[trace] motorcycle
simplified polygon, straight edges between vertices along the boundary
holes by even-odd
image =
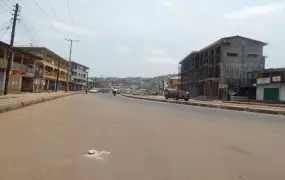
[[[113,95],[116,96],[116,92],[114,90]]]

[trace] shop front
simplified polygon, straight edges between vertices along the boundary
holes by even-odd
[[[24,72],[12,71],[10,73],[9,82],[8,89],[8,93],[19,93],[21,92],[22,78],[23,74],[24,76]]]
[[[49,91],[51,90],[51,91],[55,90],[56,82],[56,80],[52,79],[46,79],[45,82],[44,88],[45,87],[44,89],[46,90]]]
[[[45,79],[44,81],[43,77],[35,77],[34,79],[33,88],[33,92],[43,92],[45,84]]]
[[[279,82],[281,81],[281,77],[272,77],[272,79],[271,81],[269,76],[268,78],[261,78],[257,79],[256,95],[256,99],[258,100],[271,101],[285,101],[285,83]]]

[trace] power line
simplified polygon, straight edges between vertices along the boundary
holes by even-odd
[[[35,38],[34,37],[30,31],[25,23],[23,23],[23,24],[26,34],[30,39],[32,43],[36,42]]]
[[[36,2],[37,7],[38,7],[41,12],[46,18],[49,22],[52,27],[54,28],[57,33],[59,33],[59,31],[52,25],[51,21],[44,11],[40,6],[38,2]]]
[[[8,5],[9,4],[4,1],[4,0],[0,0],[4,5],[4,6],[10,10],[13,10],[13,8],[12,8]]]
[[[16,4],[16,1],[14,0],[5,0],[10,3],[10,5],[14,6],[12,5]]]
[[[26,31],[26,34],[30,37],[32,41],[36,41],[38,42],[36,38],[37,34],[38,34],[32,23],[24,13],[23,11],[22,14],[23,24]],[[31,26],[26,25],[28,24]]]
[[[69,11],[70,18],[72,23],[74,32],[75,32],[75,27],[74,22],[72,16],[71,10],[69,2],[69,0],[66,0],[68,9]]]
[[[4,33],[2,34],[1,39],[2,40],[7,32],[11,28],[12,22],[11,23],[9,22],[7,23],[6,27],[3,29],[2,30],[5,30]],[[9,23],[10,23],[10,24]]]
[[[50,0],[48,0],[50,6],[54,14],[54,15],[59,23],[60,23],[60,24],[63,29],[62,24],[57,15],[54,8],[53,8],[52,4]]]
[[[5,35],[10,28],[11,27],[7,27],[1,37],[1,41],[2,41]]]
[[[2,0],[0,0],[0,2],[3,2],[1,3],[0,3],[1,7],[9,14],[13,13],[12,12],[12,9]]]

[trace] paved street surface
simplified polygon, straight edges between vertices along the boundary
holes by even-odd
[[[267,180],[285,180],[285,175],[285,140],[285,121],[284,117],[229,111],[139,100],[105,94],[80,94],[50,101],[9,112],[0,114],[0,179],[7,180],[140,180]],[[98,151],[95,155],[87,156],[87,151],[91,149]]]

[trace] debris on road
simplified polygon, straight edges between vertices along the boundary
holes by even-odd
[[[98,151],[94,149],[92,149],[87,151],[89,152],[84,156],[89,157],[95,158],[99,160],[103,160],[104,158],[103,157],[110,154],[111,153],[103,150],[104,151]]]

